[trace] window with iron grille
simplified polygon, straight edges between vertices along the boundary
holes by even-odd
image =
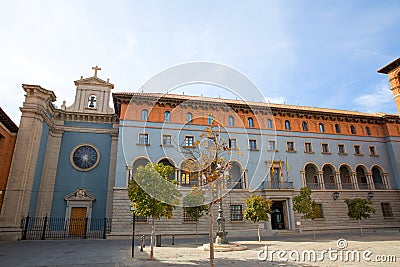
[[[231,204],[230,207],[230,220],[233,221],[242,221],[243,219],[243,212],[242,205],[240,204]]]
[[[147,217],[139,216],[135,216],[135,221],[138,222],[147,222],[148,220],[148,218]]]
[[[197,220],[191,216],[188,215],[186,211],[186,208],[183,208],[183,221],[186,222],[196,222]]]
[[[382,213],[383,213],[383,217],[393,217],[393,215],[391,205],[390,203],[381,203]]]

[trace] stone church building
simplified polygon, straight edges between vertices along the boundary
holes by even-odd
[[[189,146],[201,139],[200,135],[207,126],[219,126],[232,151],[240,148],[242,155],[232,156],[230,174],[231,190],[222,198],[227,230],[230,235],[245,234],[256,229],[256,225],[243,219],[244,199],[251,194],[259,194],[273,201],[271,220],[264,226],[269,230],[279,231],[310,230],[311,223],[303,220],[299,214],[293,212],[293,197],[297,195],[301,187],[310,187],[321,212],[314,225],[320,230],[338,230],[358,227],[357,223],[347,217],[347,205],[342,201],[346,198],[372,198],[376,212],[369,220],[363,222],[365,228],[398,228],[400,223],[400,116],[395,114],[369,113],[235,100],[159,93],[113,93],[114,85],[97,77],[100,69],[96,65],[93,76],[75,81],[76,91],[74,104],[57,108],[52,104],[56,99],[55,93],[40,86],[23,84],[25,100],[21,108],[22,114],[0,217],[0,240],[19,240],[22,234],[21,221],[26,216],[72,219],[112,218],[111,227],[107,234],[108,239],[131,235],[131,217],[126,187],[138,167],[149,162],[162,162],[175,168],[174,177],[181,191],[189,190],[193,185],[202,186],[204,182],[199,176],[185,171],[185,159],[180,155],[177,145]],[[173,219],[163,219],[157,223],[159,231],[168,233],[175,232],[194,233],[194,222],[186,216],[182,207],[176,207]],[[400,113],[400,58],[377,71],[388,75],[395,101]],[[148,233],[151,224],[146,218],[137,218],[137,233]],[[199,231],[207,231],[209,223],[207,215],[199,221]],[[74,234],[68,224],[63,226],[67,234]],[[108,106],[112,97],[114,108]]]

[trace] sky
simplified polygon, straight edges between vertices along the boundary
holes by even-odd
[[[64,99],[71,106],[75,95],[74,79],[93,76],[92,66],[97,65],[102,68],[97,77],[115,84],[114,92],[138,91],[147,80],[169,67],[191,62],[212,62],[225,65],[246,75],[270,102],[358,111],[371,113],[378,112],[398,114],[386,75],[377,73],[377,69],[400,57],[400,2],[396,0],[313,1],[309,0],[243,1],[187,1],[183,0],[155,1],[118,0],[110,1],[70,0],[30,1],[3,1],[0,13],[0,106],[18,126],[21,114],[19,110],[25,100],[21,84],[35,84],[55,92],[57,99],[55,105],[59,107]],[[185,94],[202,94],[216,97],[216,91],[198,86]]]

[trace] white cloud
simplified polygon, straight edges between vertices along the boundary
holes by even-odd
[[[358,108],[359,107],[362,110],[371,113],[382,111],[386,110],[386,105],[389,104],[393,104],[393,94],[390,89],[389,86],[386,81],[382,83],[378,86],[377,86],[375,91],[371,93],[361,95],[356,98],[355,98],[354,102]]]

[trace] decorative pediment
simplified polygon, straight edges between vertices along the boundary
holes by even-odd
[[[77,189],[75,192],[71,193],[64,197],[64,200],[69,201],[88,201],[92,202],[96,200],[96,198],[92,195],[89,193],[88,193],[86,189]]]
[[[83,79],[83,77],[82,76],[80,80],[78,80],[74,81],[74,82],[76,86],[83,85],[98,86],[107,87],[111,89],[115,88],[114,87],[114,84],[108,82],[110,81],[105,81],[97,77],[91,77]]]

